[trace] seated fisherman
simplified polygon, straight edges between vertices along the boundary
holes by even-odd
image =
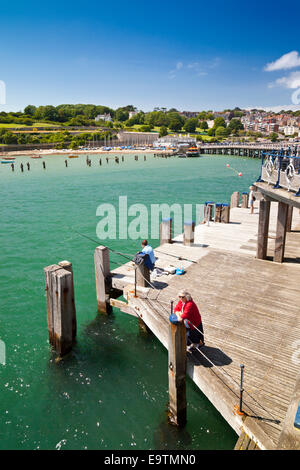
[[[155,264],[156,259],[154,253],[153,248],[148,244],[147,240],[143,240],[141,244],[142,248],[142,253],[144,253],[148,255],[148,265],[147,267],[151,270],[149,271],[153,271]]]
[[[184,321],[186,327],[187,333],[187,350],[191,351],[192,348],[196,347],[200,347],[204,345],[204,337],[202,321],[200,313],[197,306],[194,302],[190,294],[186,291],[181,291],[178,295],[179,301],[174,310],[177,315],[179,323],[180,322]]]

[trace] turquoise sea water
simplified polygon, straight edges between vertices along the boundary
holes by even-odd
[[[115,309],[109,317],[97,314],[96,304],[93,253],[96,245],[76,234],[76,230],[96,239],[96,209],[100,203],[110,203],[118,207],[119,195],[128,195],[128,204],[143,203],[148,207],[154,203],[202,203],[208,200],[228,203],[233,190],[246,191],[259,174],[259,160],[225,156],[209,156],[197,159],[158,159],[149,154],[145,162],[142,155],[136,162],[133,155],[125,155],[125,161],[118,165],[112,160],[107,164],[102,154],[102,166],[98,165],[100,156],[91,155],[92,167],[87,167],[84,155],[68,161],[68,169],[64,165],[65,156],[50,156],[40,160],[17,156],[14,174],[9,165],[0,165],[0,190],[1,196],[0,219],[0,339],[6,345],[6,365],[0,364],[0,449],[232,449],[236,440],[236,435],[210,403],[188,378],[187,385],[188,423],[182,431],[167,425],[166,410],[168,396],[167,352],[155,337],[140,333],[136,320]],[[71,355],[57,364],[48,343],[43,267],[65,259],[73,263],[78,331],[77,342]],[[134,254],[139,248],[139,240],[103,241],[112,248]],[[120,265],[125,261],[116,254],[111,254],[111,260]],[[19,163],[24,162],[24,173],[20,172]],[[28,160],[32,166],[29,173],[25,164]],[[159,240],[151,240],[153,246],[158,246]],[[43,159],[46,163],[46,170],[41,169]],[[239,171],[243,172],[243,177],[236,176]],[[229,163],[236,171],[225,166]]]

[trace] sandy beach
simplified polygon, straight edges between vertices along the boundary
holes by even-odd
[[[91,154],[131,154],[133,153],[138,154],[153,153],[168,154],[172,154],[173,152],[169,150],[147,149],[121,149],[116,149],[109,150],[95,149],[78,149],[74,150],[70,149],[45,149],[25,150],[5,152],[1,153],[1,157],[8,156],[35,156],[39,155],[42,156],[59,155],[63,155],[70,156],[68,155]]]

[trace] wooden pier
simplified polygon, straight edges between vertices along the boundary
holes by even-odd
[[[200,350],[187,355],[186,372],[241,438],[236,448],[259,449],[277,449],[282,441],[282,433],[289,437],[289,432],[285,429],[286,417],[297,387],[297,377],[299,366],[295,354],[300,337],[299,290],[300,259],[300,217],[298,209],[294,210],[291,231],[285,232],[285,249],[283,263],[273,262],[278,226],[278,202],[272,200],[268,214],[268,231],[263,233],[269,243],[264,243],[265,259],[257,258],[259,225],[259,206],[263,207],[264,195],[260,193],[260,201],[256,199],[254,214],[247,208],[235,207],[230,210],[230,223],[211,222],[196,227],[193,241],[186,245],[182,235],[154,250],[157,258],[156,267],[172,266],[186,269],[185,275],[165,275],[151,280],[152,287],[139,287],[134,291],[135,273],[134,264],[130,262],[110,272],[111,290],[123,292],[126,302],[111,298],[110,303],[125,313],[136,316],[152,331],[165,347],[169,349],[170,300],[177,302],[178,290],[187,289],[200,309],[204,326],[205,344]],[[245,365],[243,415],[237,413],[240,394],[240,364]],[[300,431],[296,429],[296,441],[300,443]],[[261,182],[260,190],[266,190]]]

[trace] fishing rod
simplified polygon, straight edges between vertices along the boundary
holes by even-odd
[[[197,262],[180,256],[173,255],[168,253],[162,252],[154,248],[155,251],[162,254],[176,258],[180,260],[182,260],[197,264]]]
[[[80,235],[85,238],[86,238],[94,243],[98,244],[99,242],[90,237],[75,230],[74,231],[74,232]],[[122,256],[130,261],[132,261],[132,258],[130,258],[124,254],[120,252],[108,247],[108,248],[110,251],[120,255],[121,256]]]

